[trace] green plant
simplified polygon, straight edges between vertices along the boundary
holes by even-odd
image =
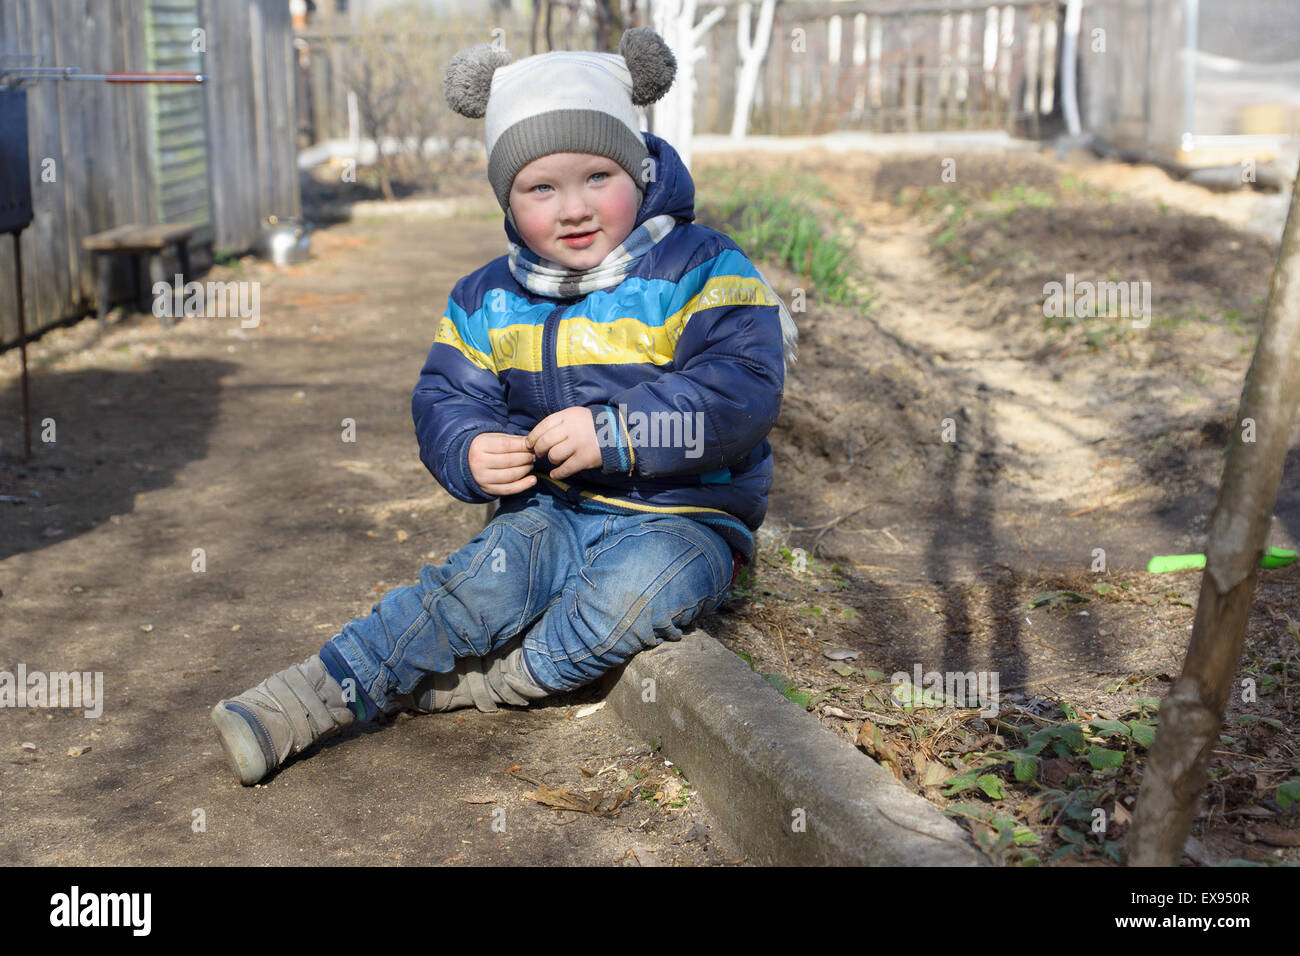
[[[786,699],[798,704],[806,709],[810,709],[825,696],[825,692],[815,695],[811,690],[799,688],[797,683],[793,678],[783,675],[772,673],[764,673],[759,675],[766,681],[774,686]]]
[[[821,198],[829,192],[819,181],[807,177],[788,179],[749,177],[732,183],[729,192],[719,184],[700,200],[700,217],[715,220],[751,258],[773,261],[808,280],[816,293],[829,301],[869,309],[873,298],[867,279],[856,270],[853,246],[839,234],[851,235],[854,229],[841,213],[818,214],[800,197]],[[830,225],[839,229],[823,230],[827,214],[833,220]]]
[[[756,582],[753,564],[746,564],[741,570],[737,577],[736,582],[728,595],[728,600],[747,601],[752,597]]]
[[[1300,775],[1282,782],[1278,787],[1276,793],[1276,799],[1280,807],[1284,810],[1289,810],[1293,805],[1300,804]]]

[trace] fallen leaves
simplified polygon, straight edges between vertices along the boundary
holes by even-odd
[[[864,720],[858,732],[856,744],[864,748],[868,754],[890,770],[900,781],[904,775],[901,760],[897,752],[893,747],[884,737],[878,727],[868,720]]]

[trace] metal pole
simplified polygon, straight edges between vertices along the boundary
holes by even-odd
[[[25,81],[35,81],[44,79],[61,80],[82,80],[112,83],[165,83],[202,84],[208,80],[207,75],[175,72],[120,71],[104,73],[82,73],[77,67],[24,67],[0,70],[0,80],[20,85]]]

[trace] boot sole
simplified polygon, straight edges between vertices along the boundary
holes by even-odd
[[[211,710],[211,719],[218,732],[221,744],[230,766],[242,785],[249,786],[257,783],[266,776],[268,769],[265,756],[254,732],[243,717],[225,707],[222,700]]]

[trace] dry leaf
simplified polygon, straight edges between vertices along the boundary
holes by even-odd
[[[913,753],[913,761],[917,779],[922,787],[931,787],[940,785],[950,774],[949,769],[939,762],[927,758],[918,751]]]
[[[621,807],[633,799],[636,789],[628,787],[623,789],[613,801],[610,807],[605,811],[603,815],[608,816],[616,816]]]
[[[1062,786],[1073,769],[1070,762],[1060,758],[1050,758],[1042,762],[1043,781],[1052,786]]]
[[[870,721],[864,720],[859,730],[856,743],[865,749],[869,755],[884,765],[901,780],[903,776],[903,770],[899,756],[892,746],[885,740],[880,730]]]
[[[1291,847],[1300,846],[1300,832],[1290,830],[1274,824],[1262,822],[1252,825],[1249,832],[1259,842],[1278,847]]]
[[[589,813],[593,811],[600,802],[599,795],[594,799],[582,794],[578,794],[571,791],[554,790],[543,785],[539,785],[537,790],[524,793],[525,797],[544,804],[555,809]]]

